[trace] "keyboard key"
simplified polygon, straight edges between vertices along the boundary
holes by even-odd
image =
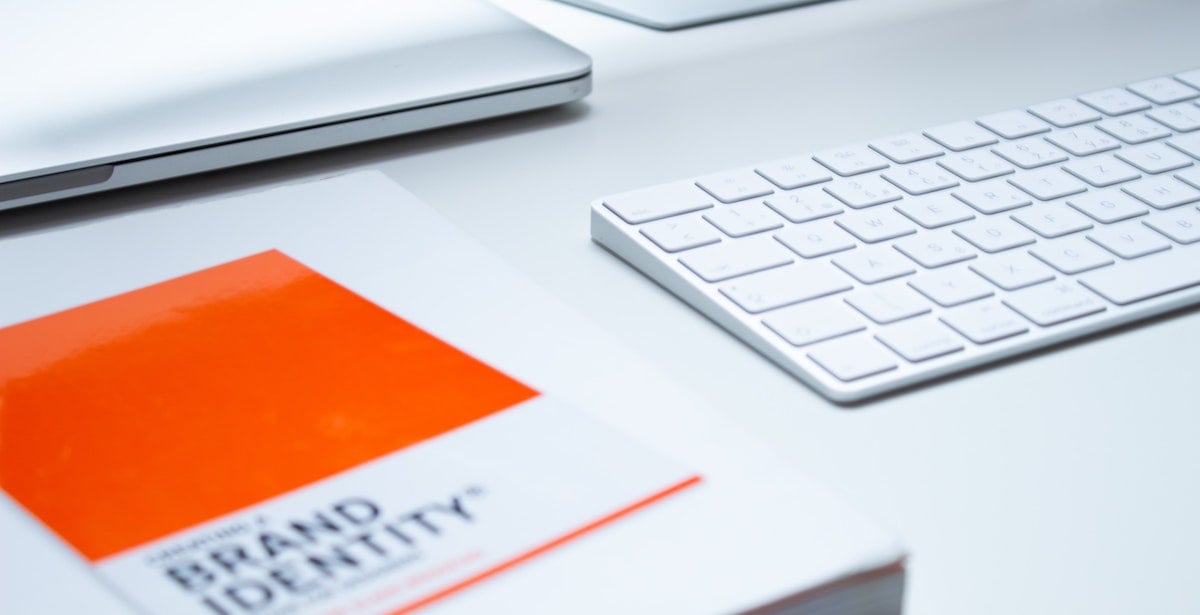
[[[874,243],[910,234],[916,232],[916,228],[906,219],[894,211],[888,210],[871,210],[873,211],[849,213],[838,218],[835,223],[862,241],[868,243]]]
[[[940,166],[949,170],[962,179],[973,182],[993,178],[1012,173],[1014,171],[1014,167],[994,154],[985,150],[977,150],[963,153],[951,154],[937,161]]]
[[[989,218],[967,222],[954,229],[954,233],[966,240],[982,251],[990,253],[994,253],[1033,243],[1037,238],[1031,233],[1010,220],[999,218]]]
[[[827,181],[833,178],[828,171],[810,159],[804,158],[793,158],[773,162],[758,166],[755,171],[781,189],[790,190]]]
[[[1195,159],[1200,159],[1200,132],[1185,135],[1177,136],[1167,141],[1167,144],[1173,147]]]
[[[970,269],[1004,290],[1015,290],[1039,284],[1053,280],[1055,276],[1053,271],[1024,252],[1015,252],[998,258],[983,260],[970,265]]]
[[[1022,319],[1008,308],[996,302],[985,302],[983,303],[974,303],[946,312],[940,320],[968,339],[977,344],[984,344],[1019,335],[1028,332],[1028,327]]]
[[[886,168],[890,165],[885,159],[865,146],[851,146],[828,150],[815,154],[812,158],[840,176],[850,176],[872,171],[881,170]]]
[[[937,165],[931,162],[925,162],[898,168],[894,168],[883,173],[882,176],[911,195],[920,195],[957,186],[959,182],[950,174]]]
[[[1046,132],[1051,129],[1050,125],[1034,116],[1023,110],[1013,110],[984,116],[978,119],[977,123],[1007,139],[1016,139]]]
[[[1194,250],[1174,250],[1118,267],[1110,268],[1087,274],[1080,278],[1081,283],[1117,305],[1126,305],[1200,284],[1200,259]]]
[[[1197,69],[1174,75],[1174,78],[1194,88],[1200,89],[1200,69]]]
[[[1170,136],[1171,132],[1160,124],[1142,115],[1131,115],[1104,121],[1095,124],[1098,129],[1115,137],[1126,143],[1136,144],[1163,138]]]
[[[774,195],[765,200],[766,205],[793,223],[801,223],[837,214],[844,211],[841,203],[820,188],[813,187],[802,190]]]
[[[975,258],[977,254],[965,241],[946,231],[935,231],[906,237],[893,243],[893,247],[926,268],[935,268]]]
[[[1200,213],[1193,209],[1180,209],[1160,213],[1142,220],[1142,223],[1181,244],[1190,244],[1200,240]]]
[[[1038,325],[1049,326],[1107,310],[1106,305],[1101,300],[1086,289],[1070,280],[1066,280],[1055,283],[1039,286],[1012,293],[1004,300],[1005,304]]]
[[[775,191],[773,186],[756,173],[748,170],[712,174],[698,179],[695,184],[715,198],[724,203],[730,203],[768,195]]]
[[[707,282],[718,282],[739,276],[788,264],[794,261],[794,257],[786,250],[775,242],[767,240],[746,239],[738,242],[728,242],[697,248],[679,259],[682,264]]]
[[[1148,210],[1145,206],[1131,197],[1115,189],[1091,192],[1073,197],[1066,201],[1068,205],[1101,223],[1108,224],[1146,214]]]
[[[1046,168],[1018,174],[1007,181],[1040,200],[1047,201],[1087,191],[1087,186],[1079,180],[1057,168]]]
[[[1046,136],[1047,140],[1075,156],[1086,156],[1105,151],[1116,149],[1120,147],[1120,141],[1090,126],[1085,126],[1056,132]]]
[[[1128,89],[1157,104],[1170,104],[1200,96],[1200,91],[1169,77],[1163,77],[1137,82],[1129,85]]]
[[[864,284],[873,284],[895,278],[911,275],[916,271],[908,260],[890,247],[882,246],[873,246],[847,252],[833,258],[832,263]]]
[[[1018,212],[1010,217],[1043,237],[1053,238],[1093,228],[1091,221],[1083,215],[1063,204],[1052,203]]]
[[[902,194],[896,187],[876,176],[865,176],[863,177],[836,181],[824,187],[825,191],[834,196],[845,204],[853,208],[859,209],[897,200],[902,199]]]
[[[1168,147],[1162,143],[1150,143],[1144,145],[1122,149],[1115,155],[1145,173],[1156,174],[1188,167],[1193,164],[1191,159],[1178,151]]]
[[[991,296],[995,293],[992,288],[977,275],[966,269],[954,268],[924,274],[908,282],[911,287],[935,302],[944,307],[954,306]]]
[[[1109,88],[1077,97],[1080,101],[1107,115],[1114,116],[1149,109],[1150,105],[1147,101],[1126,90],[1119,88]]]
[[[790,344],[799,347],[845,335],[865,329],[865,322],[839,300],[829,299],[783,308],[763,319],[764,324]]]
[[[1200,191],[1184,183],[1169,177],[1151,177],[1130,185],[1124,186],[1122,190],[1156,209],[1167,209],[1194,202],[1200,201]]]
[[[996,137],[990,132],[970,122],[962,121],[931,128],[925,131],[925,135],[946,148],[955,151],[961,151],[997,143]]]
[[[960,351],[964,348],[961,340],[953,332],[934,319],[919,319],[901,323],[886,328],[876,334],[875,338],[908,361],[915,363]]]
[[[1063,166],[1064,170],[1096,187],[1105,187],[1142,177],[1138,170],[1108,155],[1104,156],[1094,156],[1073,161]]]
[[[992,214],[1030,205],[1032,201],[1029,196],[1003,181],[996,181],[987,183],[962,187],[953,191],[953,195],[981,213],[986,214]]]
[[[727,235],[734,238],[781,228],[784,220],[761,203],[743,203],[739,204],[714,208],[703,214],[703,218],[718,228]]]
[[[1083,237],[1068,237],[1058,241],[1040,245],[1030,250],[1031,254],[1064,274],[1071,275],[1113,264],[1111,255]]]
[[[1175,172],[1174,177],[1195,188],[1200,188],[1200,167],[1195,166],[1176,173]]]
[[[844,298],[845,302],[861,312],[876,323],[887,324],[927,313],[931,310],[928,302],[912,289],[898,282],[886,285],[874,286],[854,291]]]
[[[720,288],[720,292],[750,313],[758,313],[849,290],[853,288],[844,275],[826,263],[799,263],[744,276]]]
[[[1127,224],[1119,227],[1108,227],[1099,229],[1088,234],[1089,239],[1113,253],[1124,259],[1133,259],[1170,249],[1172,245],[1160,235],[1141,225],[1133,224]]]
[[[910,199],[894,207],[897,211],[926,228],[935,228],[975,218],[974,212],[960,201],[948,194],[942,194],[922,199]]]
[[[640,228],[641,233],[666,252],[672,253],[720,242],[720,237],[716,230],[699,218],[689,217],[681,218],[672,218],[649,223]]]
[[[991,151],[1008,161],[1024,169],[1032,169],[1069,160],[1067,154],[1058,148],[1041,138],[1036,137],[1019,141],[1003,143],[993,147]]]
[[[842,381],[849,382],[895,369],[897,365],[883,347],[866,337],[857,336],[831,341],[808,352],[808,357]]]
[[[910,133],[870,142],[869,147],[882,154],[897,164],[904,164],[944,155],[944,150],[939,146],[925,137],[915,133]]]
[[[1100,119],[1102,116],[1092,109],[1072,99],[1062,99],[1030,106],[1029,111],[1033,114],[1060,128],[1064,128],[1081,124]]]
[[[784,229],[776,234],[775,238],[781,243],[804,258],[813,258],[853,248],[856,244],[847,233],[826,220],[820,220]]]
[[[637,224],[713,207],[713,199],[690,183],[674,183],[651,188],[622,193],[604,199],[603,204],[628,224]]]
[[[1200,128],[1200,108],[1191,103],[1181,103],[1152,110],[1147,113],[1149,117],[1178,132],[1189,132]]]

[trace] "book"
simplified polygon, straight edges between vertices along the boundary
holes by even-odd
[[[898,613],[902,605],[904,550],[874,522],[770,455],[717,412],[673,387],[648,366],[379,173],[358,173],[222,199],[164,207],[0,240],[0,314],[0,543],[0,573],[15,591],[0,594],[1,611],[171,612],[212,615],[446,612],[808,611],[836,607],[867,613]]]

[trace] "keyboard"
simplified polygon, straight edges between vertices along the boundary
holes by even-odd
[[[907,133],[613,195],[592,203],[592,238],[824,395],[838,402],[856,401],[1200,302],[1200,69]]]

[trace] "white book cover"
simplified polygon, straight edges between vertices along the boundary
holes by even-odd
[[[205,202],[184,203],[0,239],[0,514],[0,612],[193,613],[200,615],[449,612],[806,612],[841,607],[872,613],[900,612],[904,550],[885,530],[759,447],[727,419],[663,380],[652,369],[379,173],[358,173]]]

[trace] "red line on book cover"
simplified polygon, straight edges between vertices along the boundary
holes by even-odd
[[[403,615],[417,610],[488,579],[507,570],[530,560],[570,541],[575,539],[697,484],[703,480],[698,476],[693,476],[676,484],[576,529],[571,531],[473,576],[435,593],[392,611],[390,615]]]

